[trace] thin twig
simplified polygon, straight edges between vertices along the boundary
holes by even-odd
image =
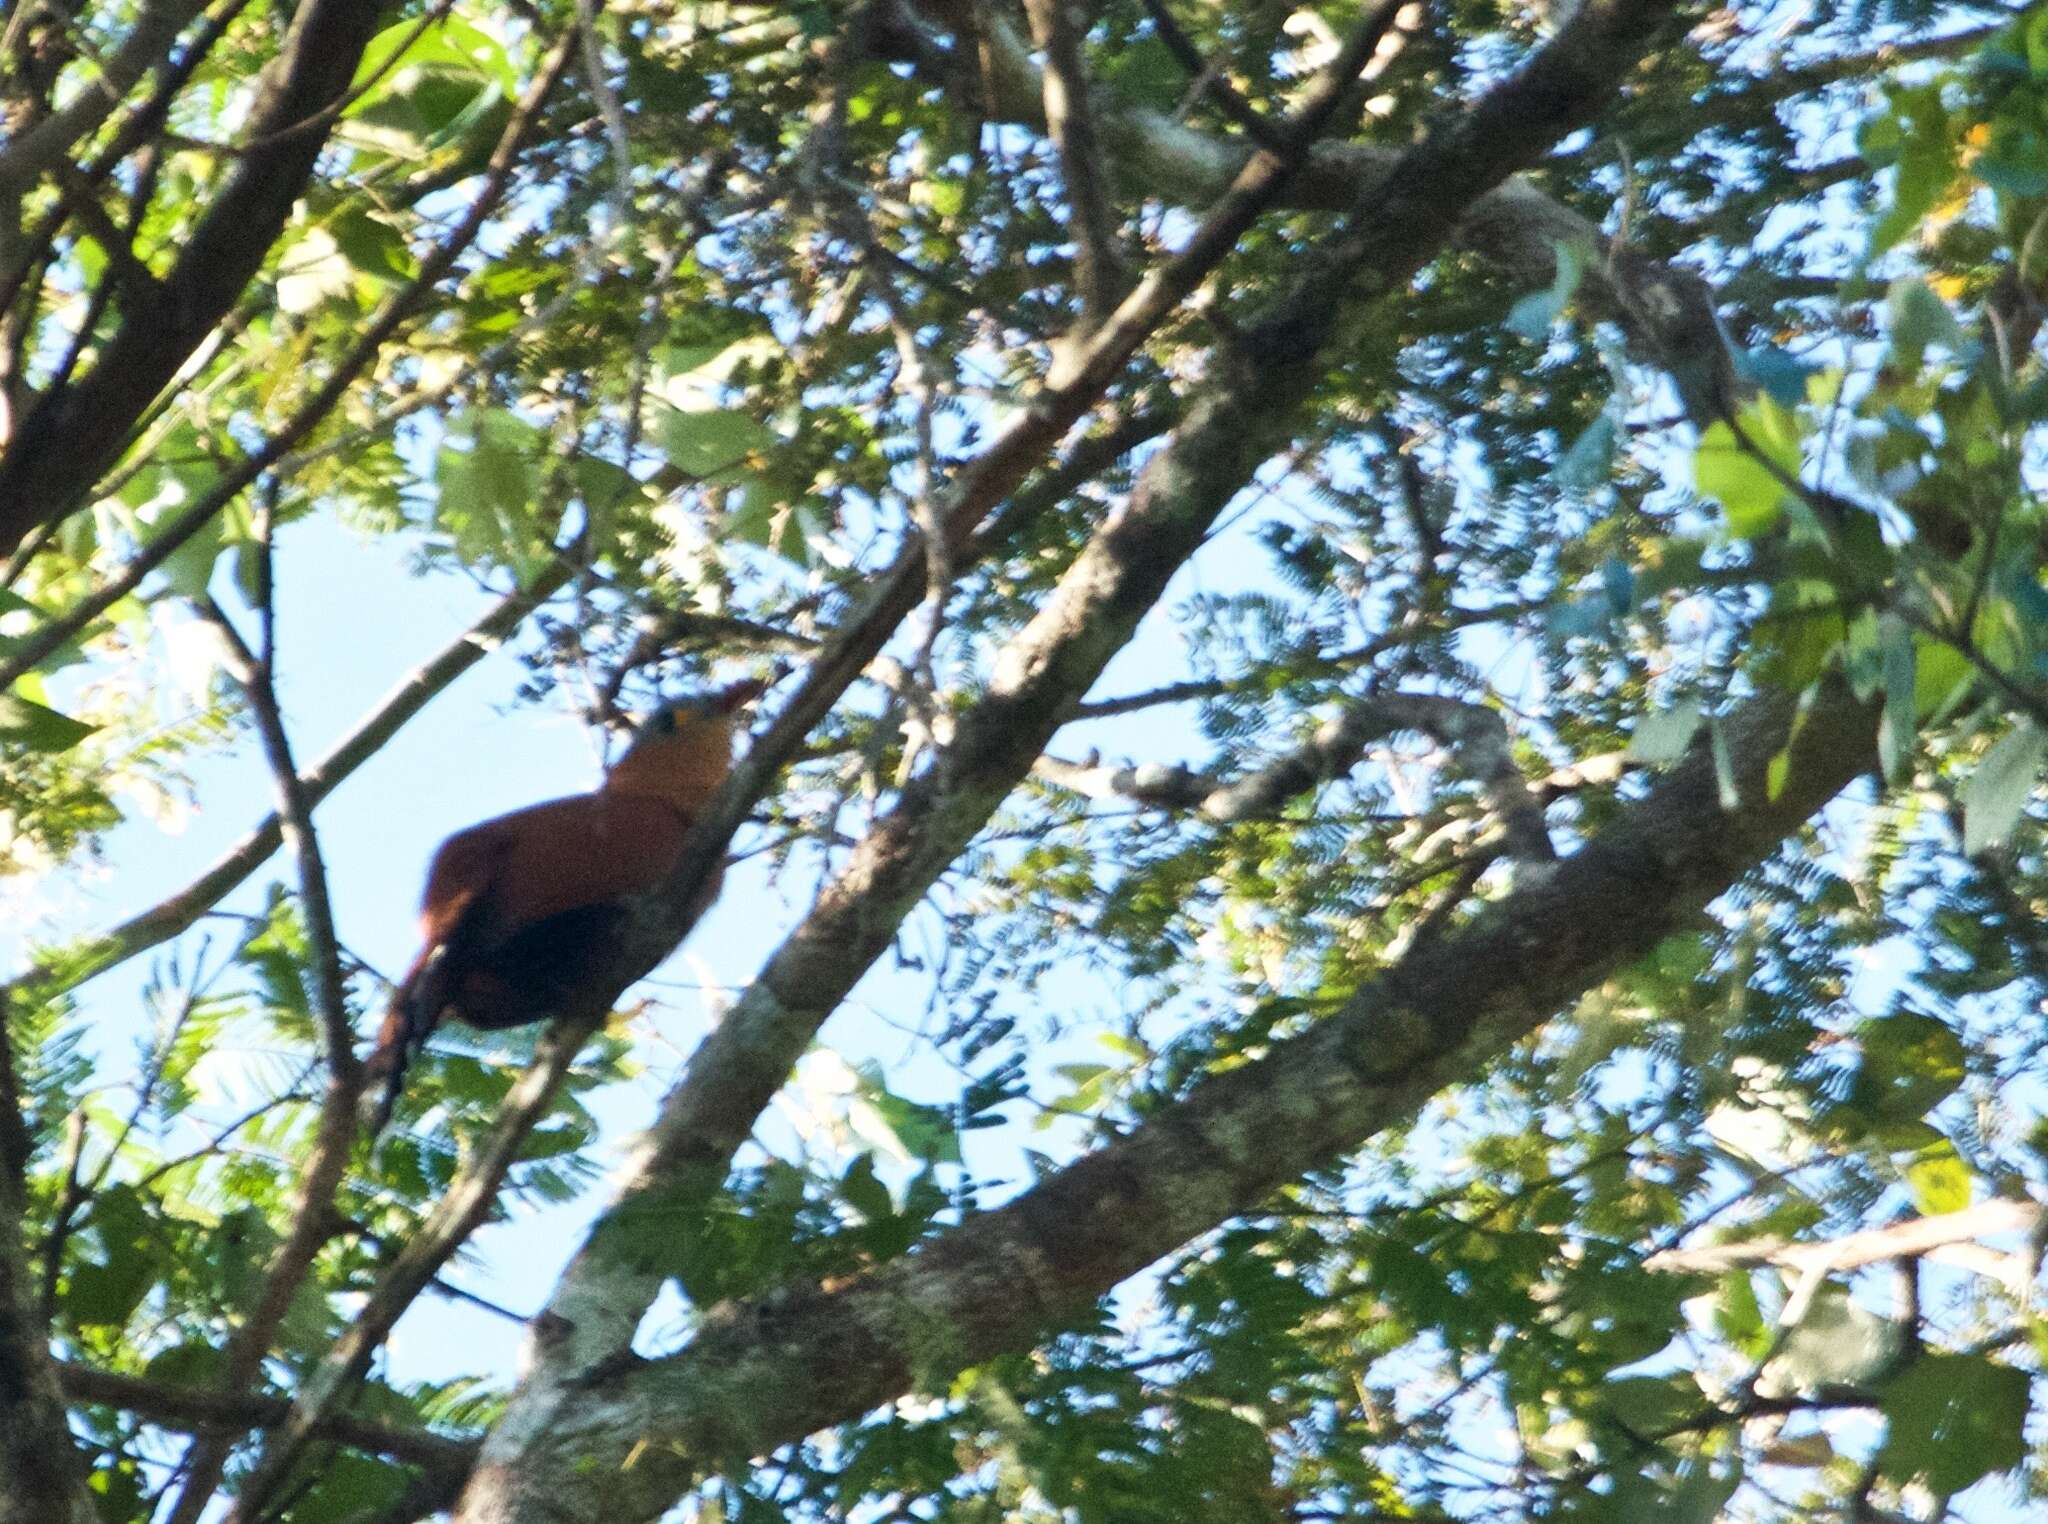
[[[341,957],[322,854],[277,698],[272,663],[245,643],[227,614],[212,597],[203,595],[196,605],[221,638],[230,674],[237,680],[257,729],[278,797],[283,842],[296,858],[301,899],[314,968],[315,1011],[323,1027],[329,1064],[342,1076],[351,1076],[356,1066]],[[266,614],[262,620],[266,645],[271,641],[272,621]]]
[[[1238,126],[1255,144],[1270,150],[1279,148],[1274,123],[1254,108],[1217,68],[1211,66],[1165,6],[1164,0],[1143,0],[1146,13],[1153,22],[1155,33],[1199,88],[1229,121]]]

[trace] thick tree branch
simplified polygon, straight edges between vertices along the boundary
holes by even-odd
[[[0,1524],[97,1524],[98,1513],[83,1483],[84,1462],[69,1432],[62,1398],[48,1353],[49,1333],[36,1276],[26,1254],[19,1182],[11,1174],[0,1178],[0,1479]]]
[[[573,1261],[539,1322],[533,1370],[493,1435],[459,1516],[468,1524],[605,1516],[610,1462],[595,1467],[607,1485],[591,1486],[592,1467],[555,1440],[567,1428],[595,1442],[572,1415],[588,1405],[579,1383],[624,1350],[666,1272],[646,1223],[651,1213],[675,1221],[720,1184],[733,1155],[813,1034],[888,943],[904,917],[1005,798],[1236,493],[1283,440],[1320,372],[1317,357],[1349,290],[1373,298],[1399,288],[1439,247],[1463,206],[1598,109],[1667,13],[1660,5],[1591,0],[1548,48],[1464,115],[1429,135],[1361,199],[1351,235],[1339,240],[1246,344],[1224,349],[1212,384],[1141,473],[1128,504],[1091,540],[1031,623],[998,655],[987,696],[957,720],[954,737],[855,850],[846,867],[697,1052],[632,1164],[626,1188]],[[661,1509],[636,1488],[634,1517],[655,1517]],[[614,1434],[593,1453],[623,1460]]]
[[[579,1497],[554,1494],[559,1522],[651,1517],[705,1473],[845,1421],[907,1391],[942,1392],[956,1371],[1029,1342],[1084,1313],[1120,1281],[1204,1232],[1258,1207],[1275,1189],[1413,1117],[1434,1093],[1472,1076],[1586,988],[1680,928],[1874,761],[1875,710],[1830,684],[1792,738],[1788,782],[1774,799],[1766,782],[1772,759],[1786,746],[1798,705],[1781,693],[1753,700],[1724,725],[1741,805],[1726,811],[1706,742],[1588,846],[1487,908],[1469,928],[1424,947],[1302,1035],[1276,1044],[1265,1059],[1207,1077],[1183,1100],[999,1209],[961,1224],[906,1258],[829,1289],[804,1286],[709,1310],[696,1340],[675,1356],[596,1371],[548,1431],[526,1435],[522,1465],[530,1476],[539,1450],[582,1467]],[[541,1516],[479,1505],[518,1481],[500,1474],[499,1430],[487,1444],[460,1518],[464,1524]]]
[[[1097,132],[1114,175],[1130,192],[1190,205],[1208,205],[1261,151],[1246,141],[1221,138],[1151,108],[1097,99]],[[1660,367],[1720,341],[1712,289],[1693,272],[1636,254],[1621,258],[1587,260],[1577,299],[1592,317],[1613,319],[1622,326],[1640,360]],[[886,56],[911,62],[953,89],[972,77],[978,102],[991,119],[1044,130],[1043,83],[1022,35],[995,16],[978,14],[978,37],[988,68],[974,69],[934,40],[909,0],[873,30],[875,47]],[[1609,244],[1598,225],[1519,179],[1498,185],[1465,208],[1453,241],[1494,262],[1516,285],[1539,289],[1554,280],[1559,247],[1603,251]],[[1401,157],[1401,150],[1327,141],[1307,155],[1276,200],[1297,209],[1340,211],[1355,205],[1361,187],[1381,183]],[[1701,378],[1685,377],[1684,398],[1702,424],[1720,416],[1705,408],[1727,359],[1717,350],[1693,361]]]
[[[1036,45],[1046,55],[1042,100],[1047,127],[1060,158],[1075,248],[1075,271],[1085,322],[1110,310],[1121,293],[1123,279],[1116,237],[1118,220],[1104,184],[1104,166],[1096,138],[1091,101],[1092,90],[1068,0],[1025,0],[1025,9]]]
[[[0,199],[17,200],[36,178],[57,168],[79,140],[95,130],[145,74],[165,64],[182,29],[206,7],[206,0],[152,0],[140,10],[125,39],[103,60],[98,78],[76,91],[64,105],[0,148]],[[0,269],[13,269],[15,251],[0,249]]]
[[[582,1007],[559,1013],[570,1029],[589,1032],[618,993],[667,955],[687,931],[695,888],[721,861],[738,824],[819,722],[916,605],[929,556],[915,536],[810,665],[797,689],[704,809],[664,890],[648,898],[621,937],[613,976],[592,986]],[[1149,273],[1020,417],[957,475],[939,501],[956,553],[972,544],[975,530],[1104,391],[1138,347],[1228,252],[1293,171],[1292,157],[1267,154],[1248,167],[1179,254]],[[772,1047],[740,1021],[727,1021],[728,1050],[743,1053],[753,1084],[727,1084],[704,1154],[703,1189],[710,1190],[795,1057],[794,1053],[830,1006],[787,1013],[764,978],[754,1007],[778,1034]],[[928,878],[890,894],[868,887],[875,910],[861,909],[850,889],[832,914],[874,926],[858,938],[871,960],[928,884]],[[1293,123],[1305,149],[1309,133],[1327,124],[1352,69],[1369,53],[1376,33],[1362,26],[1356,50],[1335,62]],[[1239,388],[1225,387],[1196,447],[1168,473],[1192,470],[1205,451],[1232,455],[1252,438],[1213,412],[1219,401],[1229,405]],[[612,1350],[639,1315],[624,1296],[611,1301],[615,1315],[587,1326],[577,1349]],[[1258,462],[1254,454],[1233,474],[1207,483],[1191,518],[1195,536]],[[1277,419],[1308,380],[1289,355],[1268,400],[1254,382],[1243,390]],[[657,1135],[677,1139],[695,1133],[701,1086]],[[799,965],[834,958],[801,934],[789,944]],[[700,1052],[697,1068],[715,1069],[727,1060]],[[1129,630],[1122,610],[1102,631]],[[986,814],[1002,795],[966,806]],[[1408,255],[1417,264],[1429,250],[1418,244]],[[906,820],[931,807],[927,800],[901,816]],[[557,1314],[550,1326],[573,1326],[574,1320]],[[945,858],[918,866],[935,875]],[[1070,704],[1086,681],[1062,696]]]

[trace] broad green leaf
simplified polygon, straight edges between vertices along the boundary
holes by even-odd
[[[1881,1471],[1896,1483],[1919,1482],[1944,1499],[1994,1472],[2020,1466],[2028,1452],[2025,1435],[2030,1380],[2028,1373],[1984,1355],[1924,1353],[1886,1384],[1882,1395],[1887,1434],[1876,1458]]]
[[[928,1105],[897,1095],[887,1087],[881,1068],[870,1062],[857,1067],[860,1083],[858,1095],[849,1108],[849,1122],[860,1135],[898,1157],[957,1164],[961,1158],[958,1133],[951,1109]]]
[[[1945,1142],[1938,1147],[1926,1150],[1907,1167],[1906,1173],[1915,1208],[1923,1215],[1932,1216],[1961,1210],[1970,1204],[1973,1194],[1973,1179],[1971,1171],[1952,1146]]]
[[[1940,344],[1953,352],[1961,349],[1965,340],[1951,312],[1924,280],[1914,278],[1902,278],[1892,283],[1887,298],[1887,319],[1891,345],[1891,363],[1907,375],[1919,370],[1924,360],[1924,352],[1931,344]]]
[[[1873,132],[1864,138],[1864,152],[1876,162],[1889,162],[1892,172],[1892,204],[1871,230],[1866,257],[1872,260],[1904,239],[1932,209],[1956,177],[1957,157],[1954,130],[1938,84],[1893,90],[1889,120],[1892,130],[1886,134]]]
[[[1702,495],[1720,501],[1726,514],[1729,533],[1736,538],[1753,538],[1770,530],[1781,520],[1787,488],[1770,468],[1774,464],[1787,480],[1796,480],[1801,466],[1800,436],[1795,415],[1766,396],[1744,412],[1741,421],[1746,444],[1739,440],[1726,422],[1716,422],[1703,433],[1694,456],[1694,485]]]
[[[883,1221],[894,1215],[893,1203],[887,1188],[877,1177],[873,1153],[863,1151],[841,1177],[839,1185],[840,1196],[869,1222]]]
[[[1914,641],[1916,657],[1914,703],[1916,714],[1922,721],[1934,721],[1946,716],[1969,692],[1974,683],[1974,670],[1968,658],[1950,644],[1916,635]]]
[[[778,442],[775,433],[753,416],[734,409],[714,408],[691,412],[664,406],[655,415],[655,435],[666,456],[679,470],[694,478],[705,478],[741,464],[750,454],[768,449]]]
[[[1698,698],[1686,697],[1667,710],[1644,715],[1637,722],[1629,742],[1628,753],[1632,759],[1655,765],[1665,765],[1676,761],[1686,752],[1701,724],[1702,710]]]
[[[1758,1381],[1758,1391],[1773,1396],[1811,1393],[1826,1385],[1868,1380],[1884,1368],[1899,1345],[1899,1330],[1893,1324],[1851,1301],[1838,1287],[1828,1287],[1812,1300],[1798,1324],[1786,1334],[1777,1354],[1765,1365]]]
[[[98,728],[12,693],[0,694],[0,745],[33,752],[58,753],[70,750]]]
[[[1605,484],[1611,473],[1621,430],[1611,413],[1603,411],[1576,438],[1559,459],[1553,473],[1560,485],[1570,491],[1581,493],[1592,492]]]
[[[1973,855],[2004,842],[2014,829],[2039,779],[2044,754],[2048,754],[2048,733],[2029,720],[2021,720],[1993,746],[1978,765],[1961,792],[1964,811],[1964,852]]]
[[[517,91],[517,70],[501,42],[475,25],[456,18],[446,17],[423,29],[415,18],[396,22],[376,35],[364,49],[352,88],[368,91],[351,105],[351,113],[363,111],[394,90],[402,89],[405,71],[430,67],[490,80],[506,95]]]

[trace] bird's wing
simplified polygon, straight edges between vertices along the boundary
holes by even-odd
[[[397,987],[365,1068],[368,1082],[383,1082],[368,1126],[374,1138],[389,1120],[413,1055],[424,1047],[454,991],[468,950],[492,935],[498,887],[518,839],[517,828],[505,816],[455,834],[442,844],[430,866],[419,918],[423,947]]]
[[[472,935],[487,931],[479,922],[495,919],[496,901],[504,885],[505,871],[519,846],[521,813],[502,816],[450,836],[437,851],[430,865],[419,916],[422,939],[428,948],[448,943],[460,927]]]

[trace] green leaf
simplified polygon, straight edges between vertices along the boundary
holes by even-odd
[[[351,103],[351,114],[363,110],[388,95],[406,89],[406,71],[430,67],[493,82],[507,96],[517,92],[517,70],[500,41],[476,25],[454,18],[445,18],[437,24],[422,29],[414,18],[397,22],[377,34],[364,49],[352,88],[370,87],[362,97]]]
[[[1573,442],[1560,457],[1552,474],[1565,490],[1580,493],[1592,492],[1606,483],[1611,473],[1620,434],[1619,425],[1610,412],[1603,411]]]
[[[1741,421],[1747,445],[1739,441],[1727,422],[1716,422],[1703,433],[1694,455],[1694,478],[1697,491],[1722,503],[1731,536],[1751,539],[1774,528],[1783,516],[1783,502],[1788,490],[1770,468],[1773,463],[1787,479],[1796,480],[1801,464],[1801,444],[1796,415],[1765,395],[1744,412]]]
[[[1778,403],[1789,408],[1807,399],[1810,387],[1816,379],[1816,368],[1779,348],[1767,345],[1742,352],[1737,359],[1738,371],[1753,381]]]
[[[1974,684],[1974,670],[1968,658],[1947,642],[1915,636],[1916,665],[1914,691],[1914,705],[1917,716],[1924,721],[1936,720],[1950,712],[1968,693]]]
[[[1713,1524],[1721,1517],[1724,1506],[1740,1485],[1743,1474],[1739,1465],[1717,1469],[1696,1462],[1686,1472],[1670,1503],[1656,1517],[1667,1524]]]
[[[124,1326],[155,1280],[156,1266],[150,1243],[151,1225],[141,1200],[131,1187],[119,1184],[103,1190],[93,1198],[89,1237],[100,1247],[98,1257],[72,1266],[64,1291],[64,1312],[82,1326],[118,1328]]]
[[[1957,159],[1954,134],[1939,83],[1892,91],[1889,131],[1872,130],[1864,139],[1866,157],[1892,165],[1892,204],[1871,230],[1866,257],[1872,259],[1898,243],[1919,224],[1955,179]]]
[[[1829,1286],[1812,1300],[1798,1324],[1787,1333],[1777,1354],[1766,1364],[1757,1384],[1760,1392],[1774,1396],[1813,1392],[1826,1385],[1867,1381],[1887,1365],[1900,1340],[1896,1326],[1854,1303],[1838,1286]]]
[[[1513,305],[1504,323],[1510,331],[1532,342],[1542,342],[1580,284],[1585,269],[1585,253],[1576,243],[1555,240],[1556,266],[1553,282],[1547,290],[1526,295]]]
[[[1917,647],[1911,631],[1902,621],[1889,616],[1880,622],[1884,706],[1878,741],[1879,756],[1886,782],[1897,783],[1916,753],[1918,738],[1916,719],[1917,677],[1916,673]]]
[[[1933,1216],[1961,1210],[1970,1204],[1973,1196],[1973,1176],[1953,1145],[1945,1142],[1924,1152],[1907,1168],[1906,1175],[1916,1209],[1923,1215]]]
[[[1099,67],[1106,86],[1125,101],[1163,111],[1175,109],[1187,88],[1188,75],[1169,47],[1157,37],[1148,35],[1108,51]]]
[[[437,459],[436,524],[451,535],[457,551],[466,561],[498,561],[524,571],[534,566],[542,543],[532,507],[538,492],[537,460],[545,444],[539,430],[507,411],[492,410],[471,418],[468,438],[453,434]]]
[[[98,728],[15,694],[0,694],[0,746],[42,753],[59,753],[70,750]]]
[[[894,1207],[888,1189],[877,1177],[873,1152],[862,1152],[842,1176],[839,1186],[840,1196],[869,1222],[885,1221],[894,1216]]]
[[[957,1164],[962,1157],[952,1109],[932,1106],[897,1095],[887,1088],[881,1068],[869,1061],[856,1069],[861,1081],[857,1100],[848,1117],[855,1131],[891,1151],[927,1161]]]
[[[223,515],[215,515],[177,547],[159,568],[171,590],[187,598],[198,598],[207,591],[220,555],[226,546],[228,529]]]
[[[2048,733],[2027,719],[2019,722],[1986,754],[1962,790],[1965,854],[1973,855],[2003,842],[2011,834],[2032,794],[2040,774],[2044,753],[2048,753]]]
[[[774,432],[756,418],[733,408],[714,408],[688,412],[664,405],[656,413],[654,435],[670,462],[692,478],[708,477],[742,463],[750,453],[769,449],[779,441]]]
[[[1684,755],[1701,723],[1702,711],[1698,698],[1688,697],[1666,710],[1646,715],[1639,719],[1630,738],[1628,753],[1631,759],[1654,765],[1668,765]]]
[[[1964,347],[1964,337],[1948,307],[1923,279],[1902,278],[1893,282],[1887,295],[1887,322],[1891,343],[1891,364],[1904,374],[1913,374],[1921,368],[1926,348],[1937,343],[1955,353]]]
[[[2012,1469],[2027,1459],[2024,1425],[2028,1414],[2029,1377],[2026,1372],[1983,1355],[1923,1354],[1883,1388],[1882,1403],[1888,1431],[1876,1459],[1883,1474],[1898,1483],[1918,1481],[1944,1499],[1994,1472]]]
[[[1626,1427],[1630,1433],[1641,1436],[1654,1435],[1678,1426],[1697,1415],[1706,1404],[1697,1382],[1689,1373],[1673,1377],[1629,1376],[1609,1379],[1598,1389],[1597,1403],[1608,1417]]]
[[[400,284],[416,274],[417,264],[403,235],[387,221],[360,207],[350,206],[327,223],[327,231],[336,249],[356,274],[385,285]]]
[[[1715,1327],[1721,1336],[1753,1358],[1762,1357],[1772,1341],[1772,1330],[1764,1320],[1751,1274],[1744,1270],[1731,1270],[1720,1277],[1713,1305]]]

